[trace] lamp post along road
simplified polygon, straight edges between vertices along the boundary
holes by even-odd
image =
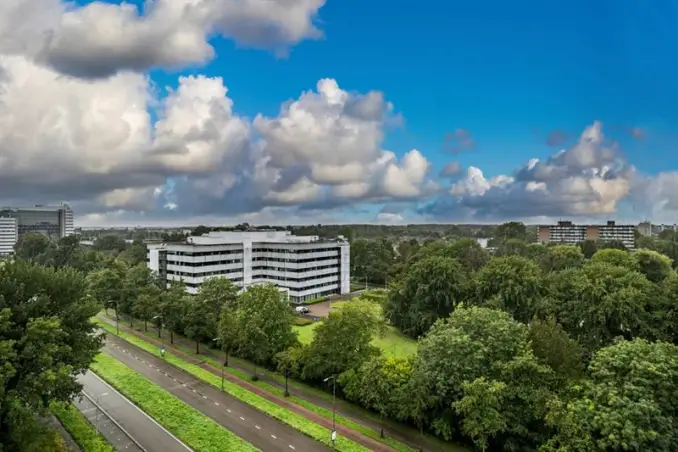
[[[331,375],[333,376],[328,377],[323,380],[325,383],[331,379],[333,383],[333,398],[332,407],[333,415],[332,422],[333,420],[331,435],[331,440],[334,447],[336,439],[336,381],[336,375]]]
[[[224,389],[224,369],[228,364],[228,363],[225,356],[221,367],[221,390],[223,393]],[[219,338],[215,338],[211,340],[221,346],[222,350],[223,351],[225,355],[225,352],[223,348],[220,343]]]
[[[162,315],[157,315],[152,318],[154,320],[159,318],[160,322],[158,330],[158,335],[160,339],[161,345],[161,349],[160,353],[162,358],[164,358],[165,354],[165,346],[162,338],[162,334],[163,322],[164,320]]]

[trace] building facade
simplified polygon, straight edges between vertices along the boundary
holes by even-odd
[[[560,221],[555,225],[542,225],[538,226],[538,239],[540,243],[553,243],[576,244],[587,240],[598,241],[620,241],[629,249],[635,249],[635,233],[636,227],[633,225],[623,225],[617,224],[613,221],[609,221],[603,225],[578,225],[574,224],[570,221]]]
[[[182,243],[148,244],[148,266],[166,281],[183,281],[189,293],[197,293],[201,284],[208,278],[217,276],[226,277],[242,288],[255,284],[272,283],[286,292],[291,302],[298,303],[334,294],[345,294],[350,292],[350,245],[342,236],[332,240],[322,239],[316,236],[295,236],[287,231],[255,231],[251,232],[212,232],[199,236],[190,236]]]
[[[39,233],[53,240],[74,234],[74,215],[71,207],[65,204],[60,206],[44,206],[40,205],[29,207],[0,207],[0,255],[7,255],[13,253],[17,240],[25,233]]]

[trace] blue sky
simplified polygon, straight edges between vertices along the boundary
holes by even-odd
[[[144,102],[151,121],[138,130],[155,130],[144,146],[142,136],[90,143],[87,154],[124,155],[105,146],[129,141],[140,147],[115,164],[111,171],[139,172],[92,189],[92,198],[80,199],[73,188],[46,186],[35,192],[64,195],[95,221],[172,221],[194,218],[308,221],[499,221],[516,218],[532,222],[572,216],[588,221],[618,216],[634,220],[649,217],[671,222],[678,212],[678,118],[677,1],[662,0],[645,4],[630,0],[474,2],[355,0],[289,0],[288,6],[269,16],[261,5],[282,5],[274,0],[215,0],[210,20],[190,10],[191,21],[173,14],[172,7],[188,0],[155,0],[151,8],[136,0],[137,12],[113,0],[102,3],[79,0],[67,11],[62,0],[29,0],[41,13],[20,23],[48,23],[54,42],[37,54],[0,46],[0,54],[17,55],[55,72],[54,81],[69,77],[79,83],[100,84],[102,90],[123,89],[116,80],[125,75],[151,78],[155,95],[152,101],[134,97],[122,109]],[[381,92],[402,122],[370,118],[361,124],[347,109],[336,119],[338,127],[326,134],[303,136],[302,123],[283,107],[292,103],[321,123],[326,112],[303,93],[316,91],[320,79],[333,79],[354,103],[367,106],[366,93]],[[230,135],[217,142],[179,131],[204,130],[209,121],[210,130],[240,130],[248,136],[246,145]],[[355,146],[336,144],[345,125],[365,127]],[[256,161],[265,163],[271,187],[252,180]],[[460,152],[450,152],[449,134],[473,141]],[[158,155],[160,145],[173,161],[137,160],[133,155]],[[171,138],[160,139],[158,125],[171,115]],[[426,174],[419,172],[411,150],[417,149],[428,166]],[[188,76],[202,79],[191,92],[179,81]],[[451,179],[438,173],[451,162],[460,169]],[[195,166],[200,157],[214,163],[210,171]],[[59,14],[80,17],[79,26],[61,20]],[[169,115],[177,105],[191,106],[188,113]],[[218,98],[221,82],[227,87],[227,104]],[[108,28],[112,24],[126,24],[119,36]],[[323,159],[303,145],[323,147]],[[355,171],[339,181],[339,167]],[[188,101],[188,96],[210,89],[210,94]],[[87,169],[79,178],[101,180]],[[12,30],[19,40],[26,40],[27,32]],[[200,117],[224,108],[221,116]],[[383,142],[373,143],[374,135],[383,133]],[[208,87],[204,78],[222,80]],[[311,24],[323,35],[315,40]],[[74,110],[69,127],[79,122]],[[171,30],[183,30],[183,42]],[[68,148],[62,154],[84,152]],[[186,42],[188,32],[198,37]],[[92,97],[90,105],[103,105]],[[187,156],[179,166],[175,158]]]
[[[548,155],[552,150],[545,145],[547,133],[560,129],[574,138],[592,120],[600,120],[612,130],[635,165],[651,173],[678,166],[675,148],[676,134],[670,127],[678,123],[678,88],[678,61],[667,56],[675,54],[678,35],[675,19],[678,8],[676,2],[656,2],[643,9],[631,0],[592,2],[578,0],[551,2],[516,1],[450,2],[423,0],[414,7],[381,0],[372,1],[345,0],[327,3],[320,11],[320,23],[326,37],[319,41],[307,41],[293,48],[288,59],[277,59],[259,50],[246,50],[223,38],[213,41],[220,58],[192,72],[223,76],[239,112],[252,116],[259,112],[275,115],[281,103],[312,87],[319,78],[334,77],[344,89],[363,91],[380,89],[405,118],[405,128],[389,133],[385,147],[399,153],[417,147],[440,166],[451,158],[442,152],[444,133],[457,128],[467,128],[478,142],[477,152],[461,157],[461,161],[480,166],[491,173],[511,171],[531,157]],[[647,142],[637,143],[624,129],[635,127],[647,129]],[[157,74],[157,80],[171,84],[173,79]],[[651,148],[653,159],[643,158]]]

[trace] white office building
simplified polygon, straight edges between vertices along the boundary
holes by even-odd
[[[12,254],[19,237],[27,233],[35,233],[44,235],[52,240],[56,240],[74,233],[74,216],[70,206],[65,204],[58,206],[46,206],[40,205],[28,207],[0,207],[0,257]]]
[[[17,221],[15,218],[7,217],[0,217],[0,257],[7,256],[13,253],[15,245],[18,239],[18,234]]]
[[[169,282],[174,280],[183,281],[189,293],[197,293],[201,284],[208,278],[218,276],[227,277],[242,289],[254,284],[272,283],[287,293],[291,302],[298,303],[334,294],[345,294],[350,292],[350,244],[342,237],[330,240],[312,236],[294,236],[288,231],[256,231],[252,232],[212,232],[199,236],[191,236],[181,243],[148,244],[148,267]]]

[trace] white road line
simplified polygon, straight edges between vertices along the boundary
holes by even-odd
[[[166,429],[161,425],[154,419],[142,410],[118,391],[107,383],[97,375],[93,372],[90,373],[104,384],[110,387],[112,391],[116,393],[123,399],[127,401],[130,405],[134,407],[157,426],[180,444],[187,450],[192,452],[194,451],[190,448],[174,435]]]
[[[227,409],[227,412],[231,413],[231,410],[229,409]]]
[[[295,450],[295,447],[292,445],[288,445],[289,448],[293,450]]]
[[[198,392],[194,389],[192,389],[192,392],[196,393]]]
[[[255,425],[255,428],[259,430],[261,429],[261,427],[257,425]]]
[[[188,386],[184,383],[182,383],[182,386],[184,387]]]
[[[240,415],[240,419],[243,421],[245,421],[245,418],[241,416]]]
[[[278,438],[274,435],[272,434],[270,435],[273,439],[277,439]]]
[[[203,395],[203,397],[202,395],[203,399],[207,400],[207,397]]]
[[[216,406],[219,406],[219,403],[218,402],[214,402]]]

